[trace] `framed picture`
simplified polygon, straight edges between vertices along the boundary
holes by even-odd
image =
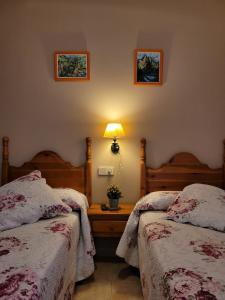
[[[55,80],[64,81],[90,80],[90,65],[89,52],[85,51],[63,51],[61,52],[55,52],[54,57],[55,76]]]
[[[163,54],[162,50],[140,49],[136,49],[134,55],[134,83],[138,85],[161,85],[162,83],[163,69]]]

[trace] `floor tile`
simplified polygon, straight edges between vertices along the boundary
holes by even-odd
[[[74,297],[74,300],[114,300],[143,300],[140,282],[137,270],[131,267],[124,263],[100,262],[96,262],[96,270],[93,276],[89,279],[81,283],[76,285]]]

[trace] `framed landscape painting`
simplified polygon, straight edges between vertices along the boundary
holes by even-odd
[[[136,49],[134,55],[134,83],[138,85],[161,85],[162,83],[163,69],[163,51],[161,50],[140,49]]]
[[[55,52],[54,57],[55,76],[55,80],[71,81],[84,80],[89,80],[90,78],[90,69],[89,52],[85,51],[64,51],[60,52]]]

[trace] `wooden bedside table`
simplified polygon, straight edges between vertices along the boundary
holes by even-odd
[[[126,204],[120,203],[119,206],[122,209],[115,211],[105,211],[101,210],[101,205],[99,204],[94,204],[96,203],[92,204],[88,210],[88,216],[91,224],[92,232],[93,236],[96,237],[122,237],[121,236],[123,232],[130,214],[134,208],[134,204]]]

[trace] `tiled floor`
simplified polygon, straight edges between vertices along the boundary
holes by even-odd
[[[140,282],[137,272],[126,264],[118,262],[119,263],[105,262],[96,262],[96,270],[93,277],[85,282],[77,285],[75,289],[74,300],[137,300],[143,300]]]

